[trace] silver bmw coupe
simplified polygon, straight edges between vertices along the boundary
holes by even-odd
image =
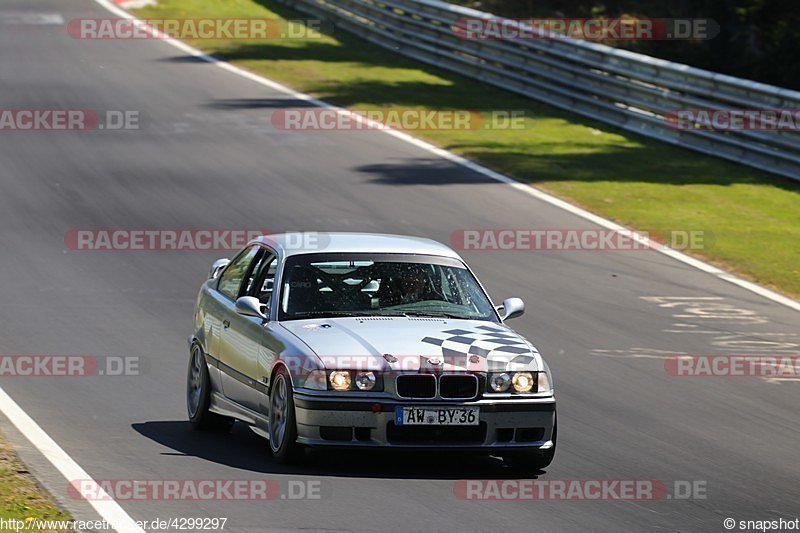
[[[187,384],[188,417],[196,429],[228,429],[238,419],[266,438],[277,462],[293,461],[304,447],[345,447],[467,450],[497,455],[521,468],[540,469],[550,465],[555,453],[557,424],[552,375],[535,346],[504,324],[525,312],[522,300],[510,297],[496,308],[472,272],[454,250],[429,239],[390,235],[346,233],[288,233],[256,238],[232,259],[218,259],[200,290],[195,309]]]

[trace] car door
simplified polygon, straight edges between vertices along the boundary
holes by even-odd
[[[266,387],[260,383],[259,361],[263,356],[262,342],[267,321],[257,317],[241,315],[233,310],[228,319],[227,328],[224,322],[221,340],[221,362],[228,371],[223,378],[226,395],[248,408],[258,411],[260,404],[260,397]],[[275,254],[266,247],[260,246],[260,250],[253,259],[249,268],[245,271],[237,296],[259,296],[261,287],[257,287],[265,268],[275,263]],[[265,305],[263,309],[267,314],[269,308]]]
[[[211,291],[210,297],[214,300],[209,307],[217,315],[213,320],[220,325],[215,343],[216,349],[211,355],[219,361],[221,391],[229,398],[238,401],[239,391],[230,377],[234,370],[225,363],[226,342],[230,342],[230,338],[226,341],[227,334],[231,326],[231,320],[236,314],[235,303],[240,294],[244,279],[253,266],[255,262],[264,252],[259,245],[251,245],[234,258],[221,274],[215,290]]]
[[[229,325],[229,316],[233,309],[232,300],[238,292],[242,277],[241,269],[250,265],[259,249],[255,246],[250,246],[236,255],[217,277],[211,283],[203,298],[202,315],[202,322],[205,330],[206,344],[205,348],[208,355],[217,361],[221,360],[221,339],[223,328],[223,322]],[[225,393],[221,383],[214,383]]]
[[[262,344],[258,357],[256,375],[260,382],[258,388],[260,392],[258,410],[267,415],[269,399],[266,393],[270,374],[274,363],[280,354],[284,351],[285,345],[281,340],[279,323],[275,319],[275,315],[271,314],[263,329]],[[270,313],[274,313],[278,310],[273,304],[272,297],[276,294],[275,287],[279,259],[274,256],[262,262],[261,271],[247,295],[258,298]]]

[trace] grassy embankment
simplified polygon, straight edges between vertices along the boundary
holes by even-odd
[[[37,519],[46,520],[69,520],[70,516],[58,508],[42,488],[36,483],[34,479],[0,435],[0,518],[7,520],[13,520],[30,522]],[[38,532],[42,529],[30,528],[23,531]],[[7,528],[0,528],[0,531],[11,531]]]

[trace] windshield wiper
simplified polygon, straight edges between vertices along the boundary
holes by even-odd
[[[382,316],[403,316],[400,314],[396,314],[392,315],[359,311],[310,311],[300,313],[292,314],[291,318],[296,319],[300,319],[308,317],[311,318],[346,317],[359,317]]]
[[[470,318],[451,313],[441,312],[410,311],[403,311],[402,314],[407,317],[422,317],[441,318],[464,319],[468,319]]]
[[[469,317],[443,312],[407,311],[398,311],[390,313],[355,311],[311,311],[293,314],[290,319],[319,318],[344,317],[423,317],[436,318],[469,319]]]

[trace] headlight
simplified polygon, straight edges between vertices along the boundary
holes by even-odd
[[[487,388],[489,392],[496,393],[502,393],[506,392],[522,394],[533,393],[552,393],[552,385],[547,371],[529,372],[525,371],[523,372],[505,372],[489,373],[487,381]]]
[[[531,391],[533,387],[534,383],[533,375],[529,372],[518,372],[513,375],[511,380],[514,390],[519,393],[527,393]]]
[[[346,371],[334,371],[330,373],[329,380],[331,386],[334,390],[339,391],[345,391],[350,389],[352,381],[351,377],[350,372]]]
[[[373,389],[377,383],[377,379],[374,372],[368,371],[363,371],[357,373],[355,380],[356,387],[360,390],[364,391],[368,391]]]
[[[511,384],[511,379],[508,373],[496,373],[490,375],[489,384],[491,392],[507,392]]]

